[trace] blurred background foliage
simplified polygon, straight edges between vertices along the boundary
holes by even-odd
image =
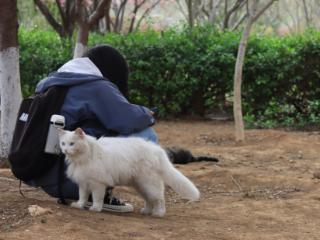
[[[220,112],[228,114],[232,111],[232,97],[234,66],[240,37],[240,33],[236,31],[222,31],[206,26],[191,28],[186,27],[177,29],[173,28],[161,31],[148,30],[143,32],[139,31],[128,35],[110,33],[105,35],[97,34],[90,34],[89,46],[103,43],[110,44],[119,49],[126,57],[130,65],[131,73],[129,82],[130,86],[130,101],[150,107],[158,106],[158,117],[174,117],[186,115],[206,116],[211,113]],[[309,29],[304,32],[283,37],[270,35],[253,34],[249,43],[245,63],[243,81],[243,103],[246,122],[248,127],[265,127],[288,126],[304,127],[319,126],[320,114],[320,34],[317,30]],[[20,50],[21,78],[24,96],[31,95],[37,82],[67,61],[72,58],[72,44],[68,41],[61,40],[54,31],[35,30],[20,28],[19,34]]]

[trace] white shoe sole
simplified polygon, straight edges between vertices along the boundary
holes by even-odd
[[[134,211],[134,207],[131,204],[125,203],[125,205],[115,205],[107,204],[103,204],[102,210],[111,212],[128,213],[132,212]],[[88,208],[92,206],[92,203],[90,202],[89,201],[86,205]]]

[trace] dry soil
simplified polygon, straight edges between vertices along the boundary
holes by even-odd
[[[166,190],[167,214],[161,219],[140,215],[139,210],[144,203],[134,190],[124,187],[116,188],[115,194],[133,204],[135,208],[134,213],[124,214],[104,212],[100,213],[93,213],[86,210],[79,210],[57,204],[55,199],[50,198],[40,190],[21,185],[26,199],[19,194],[19,183],[7,168],[0,170],[0,240],[39,239],[55,240],[60,239],[115,239],[119,240],[138,239],[175,239],[179,240],[200,239],[251,240],[256,239],[295,240],[320,240],[320,180],[313,175],[320,170],[320,132],[303,132],[279,130],[246,130],[246,142],[236,143],[233,139],[233,126],[231,122],[193,121],[162,121],[155,126],[162,146],[181,146],[189,149],[196,155],[211,155],[220,158],[220,163],[200,162],[176,167],[195,182],[202,194],[201,202],[188,203],[182,200],[170,189]],[[33,217],[27,212],[30,204],[52,209],[52,213]]]

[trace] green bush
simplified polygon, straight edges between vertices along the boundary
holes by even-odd
[[[291,126],[302,126],[310,124],[319,126],[319,122],[320,110],[318,104],[320,93],[320,76],[319,72],[320,62],[320,36],[319,32],[310,30],[302,34],[283,38],[273,37],[265,37],[254,36],[250,41],[246,59],[243,88],[244,109],[247,121],[257,126],[268,127],[272,127],[276,125]]]
[[[230,105],[225,103],[232,98],[234,68],[239,40],[241,35],[235,32],[220,32],[210,27],[199,27],[192,31],[188,29],[159,32],[150,31],[144,32],[137,32],[126,36],[122,35],[108,34],[104,36],[96,34],[90,34],[89,46],[105,43],[113,45],[125,55],[129,63],[131,73],[129,83],[131,101],[140,104],[150,107],[157,106],[161,117],[172,115],[177,116],[183,114],[197,114],[202,115],[209,110],[216,109],[229,111]],[[302,126],[310,124],[319,126],[320,114],[320,32],[310,30],[302,34],[293,36],[281,37],[253,35],[250,39],[245,60],[242,91],[243,95],[243,107],[246,121],[249,126],[261,127],[288,126]],[[32,93],[36,83],[50,72],[55,70],[72,56],[72,47],[70,43],[61,41],[55,33],[39,31],[26,31],[22,29],[19,34],[21,62],[21,76],[24,96]]]
[[[31,95],[34,91],[37,82],[48,75],[51,72],[55,71],[66,61],[72,57],[72,51],[70,43],[66,42],[62,42],[59,37],[55,32],[47,31],[40,31],[35,29],[27,31],[20,28],[19,35],[20,59],[20,66],[21,82],[23,94],[25,96]]]
[[[193,113],[202,115],[210,107],[224,105],[224,98],[225,94],[231,91],[233,71],[239,35],[234,33],[220,33],[211,28],[199,28],[191,32],[187,29],[180,31],[170,30],[165,32],[159,33],[151,31],[142,33],[140,32],[131,34],[127,36],[111,35],[105,36],[91,35],[91,45],[106,43],[114,45],[126,55],[131,71],[130,83],[129,81],[131,98],[136,102],[148,106],[158,106],[160,116],[184,114],[191,114]]]

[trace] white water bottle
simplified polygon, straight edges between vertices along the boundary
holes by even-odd
[[[61,152],[61,150],[59,144],[58,128],[59,128],[63,129],[65,125],[65,120],[64,116],[60,115],[52,115],[50,120],[50,124],[48,132],[47,139],[45,147],[45,152],[47,153],[59,155]]]

